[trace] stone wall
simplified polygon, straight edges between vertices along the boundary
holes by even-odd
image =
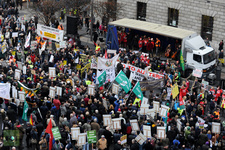
[[[199,35],[201,32],[201,27],[202,15],[205,15],[214,17],[213,30],[213,35],[211,43],[212,47],[213,47],[218,50],[218,44],[225,36],[225,1],[223,0],[210,0],[209,4],[206,0],[117,0],[117,3],[119,3],[124,6],[124,8],[121,14],[124,14],[122,15],[118,15],[117,19],[121,18],[125,18],[124,17],[132,19],[136,19],[137,15],[137,2],[142,2],[147,3],[146,21],[147,21],[155,23],[167,25],[168,19],[168,8],[174,8],[179,10],[179,13],[178,28],[181,28],[191,30],[197,32]]]

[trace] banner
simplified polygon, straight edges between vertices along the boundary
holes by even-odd
[[[39,24],[37,24],[37,34],[43,38],[47,38],[47,39],[56,41],[57,42],[62,42],[63,40],[64,35],[64,31],[63,30],[59,30],[55,28],[50,27]]]
[[[97,141],[96,130],[90,130],[92,131],[87,131],[87,136],[88,142],[89,144],[93,143],[97,143]]]
[[[30,40],[31,36],[30,38],[31,35],[29,31],[29,34],[26,39],[26,41],[24,45],[25,49],[26,48],[30,46]]]
[[[8,100],[10,99],[10,83],[0,83],[0,97]]]
[[[100,71],[98,68],[97,73],[97,79],[105,70],[106,72],[106,81],[105,79],[106,84],[110,79],[110,82],[113,82],[115,79],[115,68],[110,68],[112,69],[104,69]],[[96,80],[96,84],[99,84],[99,82],[100,81]]]
[[[106,59],[101,57],[98,57],[98,64],[97,62],[98,66],[97,64],[98,69],[105,69],[114,68],[115,66],[119,55],[118,55],[114,56],[114,57],[110,59]]]
[[[141,83],[137,82],[133,89],[133,91],[137,97],[141,99],[142,101],[143,97],[143,94],[141,90],[140,84]]]
[[[82,75],[85,70],[88,74],[89,69],[91,65],[91,63],[86,64],[82,69],[81,67],[81,73]]]
[[[123,89],[126,93],[128,93],[132,86],[130,81],[127,77],[122,70],[121,70],[115,79]]]
[[[161,84],[162,85],[164,80],[163,79],[163,78],[160,79],[151,81],[147,80],[145,81],[141,81],[139,82],[141,87],[142,92],[143,91],[152,90],[156,88],[161,88]]]
[[[100,87],[105,83],[106,79],[106,71],[102,71],[104,72],[97,78],[99,82],[99,87]]]

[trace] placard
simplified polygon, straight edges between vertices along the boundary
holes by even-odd
[[[103,125],[106,126],[111,126],[112,122],[111,115],[103,115]]]
[[[207,91],[209,83],[208,81],[204,81],[203,79],[202,84]]]
[[[130,123],[133,131],[140,131],[140,130],[137,119],[132,119],[134,120],[130,120]]]
[[[26,66],[23,66],[23,74],[26,74]]]
[[[93,143],[97,143],[97,141],[96,130],[90,130],[92,131],[87,131],[87,136],[88,142],[89,144]]]
[[[22,70],[23,69],[22,62],[18,61],[17,60],[18,68],[18,69]]]
[[[49,67],[49,77],[56,77],[56,74],[55,67]]]
[[[149,105],[143,105],[145,106],[141,106],[140,110],[140,114],[143,115],[144,115],[148,114],[149,110]]]
[[[12,86],[12,97],[15,99],[17,99],[18,94],[17,96],[17,90],[15,86]]]
[[[141,132],[135,139],[141,146],[147,139]]]
[[[199,129],[204,129],[204,123],[199,123]]]
[[[73,140],[78,140],[78,136],[80,133],[80,127],[75,127],[77,128],[71,128],[72,141]]]
[[[51,55],[49,61],[49,62],[53,63],[54,57],[55,56]]]
[[[114,83],[113,82],[112,89],[112,93],[118,95],[119,91],[119,85],[118,85]]]
[[[18,32],[12,32],[12,37],[18,37]]]
[[[196,77],[201,78],[202,76],[202,70],[198,69],[197,69],[193,70],[193,71],[192,75]]]
[[[19,95],[19,100],[22,102],[24,102],[25,98],[25,92],[23,91],[18,91]]]
[[[153,101],[153,108],[156,113],[160,112],[159,111],[159,104],[160,106],[159,102],[155,101]]]
[[[166,127],[161,127],[157,126],[157,138],[161,139],[165,139],[166,137],[166,135],[165,132],[166,134],[165,130],[166,132]]]
[[[169,87],[167,87],[167,95],[166,100],[170,100],[171,95],[172,91],[173,90]]]
[[[179,118],[177,121],[177,127],[180,132],[181,132],[182,126],[182,124]]]
[[[106,99],[102,99],[103,105],[105,108],[106,109],[108,110],[108,107]]]
[[[62,48],[66,48],[67,44],[66,41],[63,41],[59,43],[61,49]]]
[[[148,112],[148,113],[154,120],[155,114],[155,110],[153,109],[149,109]]]
[[[14,79],[19,80],[20,78],[21,70],[17,69],[15,69],[15,72]]]
[[[112,119],[113,129],[116,130],[120,130],[121,128],[121,119],[119,118],[114,118],[116,119]]]
[[[177,83],[173,85],[172,88],[172,95],[173,99],[175,99],[179,93],[179,91]]]
[[[56,140],[60,140],[61,139],[61,135],[58,127],[55,127],[51,129],[53,134],[54,139]]]
[[[143,125],[143,134],[144,134],[146,138],[151,138],[151,126]]]
[[[77,142],[78,146],[82,146],[86,144],[86,137],[87,133],[82,133],[78,134],[78,144]]]
[[[141,106],[149,106],[148,102],[148,98],[144,97],[143,97],[142,101]]]
[[[121,145],[123,145],[127,143],[127,135],[122,135],[124,136],[120,137]]]
[[[62,96],[62,87],[58,87],[57,85],[57,94],[58,96]]]
[[[54,100],[55,96],[55,88],[53,87],[49,87],[49,97],[53,98]]]
[[[220,127],[220,123],[212,122],[212,133],[219,134],[221,133]]]
[[[91,85],[88,85],[88,95],[95,95],[95,86]]]
[[[165,117],[167,116],[167,113],[169,109],[169,107],[165,105],[161,105],[160,114],[160,116]]]

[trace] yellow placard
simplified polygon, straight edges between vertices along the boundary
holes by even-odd
[[[80,54],[81,58],[80,57],[81,62],[86,62],[88,57],[88,55],[82,54]]]
[[[44,32],[44,36],[47,37],[51,38],[56,39],[56,35],[48,32]]]
[[[124,135],[120,138],[121,144],[122,145],[127,143],[127,135]]]
[[[79,70],[81,69],[81,65],[79,64],[78,63],[76,67],[78,71]]]
[[[87,72],[88,72],[91,65],[91,63],[88,63],[88,64],[84,66],[81,70],[81,75],[85,70],[85,68]]]
[[[177,83],[173,85],[172,88],[172,93],[173,99],[175,99],[179,93],[179,91]]]

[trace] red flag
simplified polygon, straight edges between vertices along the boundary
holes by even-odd
[[[30,120],[29,121],[32,126],[34,125],[32,114],[30,116]]]
[[[52,150],[53,134],[51,128],[52,130],[52,123],[50,118],[50,122],[49,122],[47,127],[45,131],[46,133],[50,134],[50,136],[49,139],[50,137],[49,142],[49,150]]]
[[[105,58],[108,59],[107,52],[107,50],[105,50]]]

